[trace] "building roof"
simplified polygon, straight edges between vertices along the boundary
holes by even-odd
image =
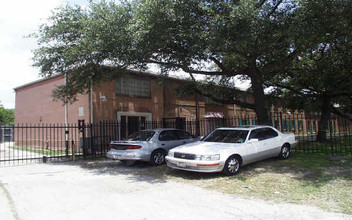
[[[40,79],[24,84],[17,87],[13,88],[15,91],[22,88],[29,87],[29,86],[37,84],[48,80],[56,78],[61,76],[61,77],[65,74],[57,74],[49,77],[47,77]]]
[[[65,74],[56,74],[49,77],[45,77],[28,83],[21,85],[12,89],[16,90],[23,88],[40,83],[45,81],[59,77],[61,77]],[[161,76],[160,75],[149,72],[140,71],[132,70],[126,70],[127,74],[131,74],[137,76],[145,76],[153,78],[157,78]],[[187,79],[182,79],[180,78],[167,76],[167,79],[175,80],[180,81],[184,81]]]

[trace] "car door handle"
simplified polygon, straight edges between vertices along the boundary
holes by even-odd
[[[182,142],[185,144],[186,142],[187,141]]]
[[[165,146],[165,144],[160,144],[163,146]]]

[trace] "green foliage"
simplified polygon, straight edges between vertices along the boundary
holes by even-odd
[[[318,112],[340,110],[345,111],[351,107],[352,95],[352,80],[351,76],[352,72],[352,17],[350,12],[352,9],[352,1],[340,1],[310,0],[308,1],[302,1],[303,7],[302,15],[298,18],[301,25],[299,30],[300,36],[296,40],[300,45],[306,47],[301,49],[301,53],[297,59],[293,62],[293,67],[282,74],[277,74],[271,81],[272,84],[277,85],[280,89],[284,88],[284,97],[290,108],[312,110]],[[335,106],[341,106],[338,110]]]
[[[40,67],[43,76],[66,73],[68,77],[67,86],[59,87],[54,94],[56,98],[65,101],[74,101],[77,94],[88,92],[90,87],[104,80],[109,80],[119,76],[124,69],[146,69],[148,64],[160,65],[163,75],[173,70],[181,70],[192,75],[197,74],[206,75],[212,83],[227,85],[239,76],[251,80],[254,103],[236,103],[255,110],[261,124],[267,122],[267,110],[269,106],[264,97],[264,87],[274,85],[288,88],[300,97],[304,93],[316,93],[307,89],[314,88],[330,92],[333,88],[326,89],[324,82],[344,80],[349,73],[350,57],[345,40],[349,41],[350,30],[351,26],[351,1],[297,0],[248,0],[244,1],[212,0],[135,0],[118,3],[93,2],[86,8],[66,6],[57,9],[49,19],[48,23],[42,25],[36,35],[40,47],[34,51],[34,61],[36,66]],[[233,90],[232,98],[226,97],[226,103],[234,99],[237,90]],[[333,72],[341,73],[341,67],[344,73],[338,80]],[[204,92],[200,83],[200,88],[196,88],[196,92]],[[315,66],[318,58],[319,66]],[[335,59],[334,65],[330,62]]]
[[[219,76],[231,81],[236,76],[245,76],[252,80],[255,104],[251,107],[255,109],[260,120],[265,114],[267,106],[264,100],[263,83],[266,78],[270,78],[289,64],[296,55],[296,51],[292,49],[292,32],[294,24],[295,11],[299,9],[295,0],[273,0],[267,1],[249,0],[245,1],[183,0],[134,0],[121,3],[91,2],[87,9],[68,6],[57,9],[47,23],[42,25],[37,34],[39,48],[35,50],[34,57],[35,65],[41,68],[41,73],[45,76],[55,74],[68,73],[68,87],[59,87],[54,95],[61,100],[74,100],[77,93],[87,92],[89,87],[113,75],[118,74],[120,69],[131,68],[145,69],[148,64],[159,64],[163,72],[180,69],[191,74],[201,74],[211,76]],[[203,68],[205,63],[212,65],[212,68]]]
[[[13,125],[14,123],[14,109],[5,109],[0,103],[0,125]]]

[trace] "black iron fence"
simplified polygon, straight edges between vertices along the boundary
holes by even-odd
[[[204,136],[219,127],[236,126],[257,125],[258,121],[256,118],[244,117],[236,117],[232,118],[209,118],[197,121],[193,120],[177,119],[169,119],[161,121],[139,122],[132,124],[121,123],[116,121],[103,121],[93,124],[87,124],[81,121],[77,124],[66,125],[58,124],[23,125],[7,126],[0,126],[0,130],[3,138],[0,139],[0,165],[7,164],[19,164],[31,161],[37,162],[75,160],[80,158],[105,157],[109,144],[113,140],[119,140],[123,139],[133,131],[145,129],[160,128],[178,128],[200,136]],[[327,126],[326,141],[317,143],[316,136],[319,131],[319,116],[315,115],[272,114],[270,117],[270,124],[283,132],[294,132],[299,143],[295,150],[296,152],[311,153],[323,153],[333,155],[352,156],[352,125],[350,121],[337,117],[332,117]]]

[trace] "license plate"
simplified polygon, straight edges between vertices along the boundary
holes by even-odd
[[[186,163],[180,162],[179,162],[175,164],[179,167],[185,168],[186,167]]]
[[[121,157],[121,155],[113,155],[113,158],[117,160],[119,160]]]

